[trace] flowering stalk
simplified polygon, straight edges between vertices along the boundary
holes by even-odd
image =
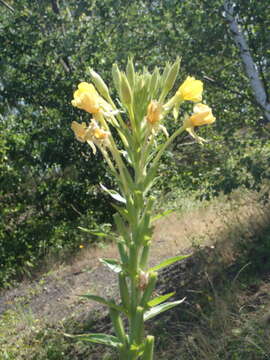
[[[171,302],[165,301],[175,294],[171,293],[153,298],[153,293],[157,279],[157,270],[184,258],[186,256],[178,256],[167,260],[152,268],[148,268],[148,260],[153,230],[151,216],[154,199],[148,194],[154,182],[160,159],[164,152],[177,136],[187,130],[198,142],[203,141],[195,134],[194,127],[212,123],[216,121],[208,105],[199,103],[194,106],[194,114],[186,119],[173,134],[169,135],[164,124],[165,118],[171,111],[177,120],[181,103],[185,101],[200,102],[202,98],[203,85],[201,81],[188,77],[173,96],[165,101],[177,78],[180,62],[178,58],[174,64],[167,64],[161,76],[157,67],[151,75],[146,69],[143,73],[135,73],[133,62],[129,59],[125,73],[120,71],[116,65],[113,66],[113,79],[120,98],[122,111],[118,110],[109,93],[109,89],[100,76],[91,69],[90,72],[94,85],[82,82],[74,93],[72,105],[93,115],[90,124],[73,122],[72,128],[78,141],[89,143],[94,153],[98,147],[118,185],[120,193],[101,187],[116,200],[120,201],[121,206],[113,204],[117,210],[114,219],[118,234],[117,242],[120,259],[102,259],[103,263],[118,273],[120,304],[112,300],[89,294],[82,296],[108,306],[115,333],[115,336],[103,334],[90,334],[73,336],[86,340],[116,347],[119,353],[119,359],[128,360],[152,360],[154,355],[154,336],[145,336],[144,322],[153,317],[181,303],[184,299]],[[122,144],[120,148],[111,132],[113,127],[116,131]],[[157,146],[162,131],[167,139],[162,145]],[[123,317],[127,318],[128,326],[124,326]]]

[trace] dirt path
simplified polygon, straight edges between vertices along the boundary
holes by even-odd
[[[62,265],[39,278],[33,282],[23,282],[17,287],[3,293],[0,299],[0,314],[10,308],[22,311],[30,311],[33,317],[51,322],[56,322],[70,315],[74,312],[78,313],[81,307],[86,312],[94,307],[98,308],[95,303],[81,299],[78,295],[88,293],[110,297],[116,290],[117,283],[115,274],[99,262],[100,257],[117,258],[117,251],[115,245],[109,245],[103,249],[98,248],[85,249],[74,261],[72,265]],[[169,257],[186,253],[192,246],[194,241],[205,244],[227,225],[224,221],[224,211],[227,219],[238,214],[247,214],[247,209],[255,209],[250,205],[244,205],[248,208],[243,212],[243,207],[238,209],[228,206],[228,209],[221,208],[217,201],[216,202],[209,206],[202,207],[184,214],[173,213],[157,221],[155,225],[150,263],[154,265]]]

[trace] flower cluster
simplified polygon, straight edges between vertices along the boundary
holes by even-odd
[[[159,100],[152,100],[148,103],[147,110],[144,118],[150,133],[154,135],[161,129],[167,137],[169,136],[165,126],[162,125],[162,121],[166,114],[173,109],[176,119],[178,116],[178,111],[180,104],[184,101],[190,101],[195,103],[193,113],[189,118],[185,119],[183,125],[186,131],[199,142],[205,141],[195,134],[194,128],[199,126],[213,123],[215,120],[210,107],[202,103],[203,84],[200,80],[196,80],[194,77],[188,76],[185,81],[181,84],[173,97],[165,104]],[[88,128],[85,123],[81,125],[73,121],[72,128],[75,133],[76,138],[80,141],[89,143],[93,150],[97,144],[104,144],[104,140],[108,138],[109,133],[108,128],[104,129],[99,124],[101,117],[111,118],[118,112],[98,93],[93,84],[83,82],[78,85],[78,89],[74,93],[74,98],[72,101],[72,105],[93,115],[95,120],[92,120]],[[122,102],[132,104],[132,90],[128,82],[127,78],[123,75],[122,88]],[[127,87],[129,92],[128,101],[126,100]],[[93,72],[97,77],[97,74]]]

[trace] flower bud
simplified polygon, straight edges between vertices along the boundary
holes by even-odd
[[[120,90],[121,74],[119,69],[117,65],[118,64],[113,64],[112,69],[112,75],[114,83],[115,86],[118,91]]]
[[[121,73],[120,91],[121,95],[121,100],[122,100],[124,104],[128,105],[131,104],[132,100],[132,91],[130,85],[126,76],[124,73]]]
[[[100,94],[107,100],[108,100],[109,96],[109,91],[107,86],[103,80],[98,73],[97,74],[94,70],[90,69],[90,74],[97,89]]]
[[[164,87],[167,93],[171,90],[174,84],[179,71],[180,65],[180,58],[177,58],[177,59],[173,65],[171,67],[169,71],[165,80]]]
[[[132,88],[134,86],[135,82],[135,72],[133,62],[131,58],[129,58],[128,61],[126,69],[127,78]]]
[[[160,76],[158,68],[156,67],[151,77],[149,91],[151,95],[152,93],[153,97],[157,88],[158,82]]]

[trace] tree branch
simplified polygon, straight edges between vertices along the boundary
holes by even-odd
[[[6,7],[12,12],[14,12],[15,11],[13,7],[12,7],[3,0],[0,0],[0,4],[4,5]]]

